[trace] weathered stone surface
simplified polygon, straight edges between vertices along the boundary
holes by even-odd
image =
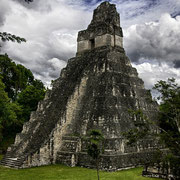
[[[179,180],[180,178],[179,174],[179,170],[177,167],[176,169],[171,167],[169,163],[165,165],[166,164],[160,163],[162,164],[155,164],[152,166],[148,166],[144,167],[144,169],[142,173],[142,175],[146,177],[157,178],[172,180]]]
[[[87,30],[80,31],[78,34],[78,45],[77,52],[80,53],[86,50],[91,50],[91,49],[103,46],[112,46],[112,47],[116,46],[123,47],[123,41],[122,37],[123,37],[122,29],[120,26],[120,18],[118,13],[114,4],[111,4],[107,2],[103,2],[98,8],[94,10],[94,13],[93,18],[89,26],[88,26]]]
[[[105,137],[105,152],[101,157],[101,168],[110,171],[137,166],[146,158],[151,157],[153,153],[152,148],[156,146],[156,142],[150,138],[139,142],[133,147],[127,145],[122,133],[128,131],[134,127],[137,119],[129,114],[129,109],[142,109],[146,116],[153,120],[157,111],[157,103],[152,100],[150,92],[144,89],[144,83],[138,76],[136,69],[132,67],[130,61],[126,55],[121,42],[113,43],[111,37],[115,37],[117,39],[122,38],[122,32],[119,20],[119,15],[116,10],[115,6],[107,2],[103,2],[94,12],[93,19],[87,30],[79,32],[78,42],[87,41],[87,48],[90,40],[95,43],[94,47],[84,49],[79,45],[81,52],[75,57],[69,60],[67,66],[62,70],[59,78],[54,82],[52,90],[48,91],[44,100],[39,103],[37,111],[32,113],[29,123],[24,124],[23,131],[17,135],[15,143],[8,151],[8,158],[19,158],[18,167],[14,161],[15,167],[23,168],[44,165],[55,163],[62,163],[71,166],[75,166],[94,167],[93,160],[86,154],[87,145],[83,138],[90,129],[100,129]],[[8,165],[6,156],[1,164]],[[151,130],[156,131],[156,129]]]

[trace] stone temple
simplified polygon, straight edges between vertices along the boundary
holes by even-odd
[[[111,171],[126,168],[130,168],[141,164],[144,159],[151,156],[153,147],[155,146],[154,140],[150,138],[140,141],[134,146],[127,145],[122,133],[130,130],[135,127],[136,119],[129,113],[129,109],[135,110],[142,109],[144,113],[149,119],[153,120],[157,110],[157,103],[152,100],[150,92],[144,89],[144,83],[138,76],[137,70],[131,66],[130,60],[127,57],[123,48],[123,34],[120,25],[120,17],[116,9],[115,5],[108,2],[103,2],[94,11],[93,18],[87,29],[79,32],[77,42],[77,52],[76,57],[69,59],[67,66],[62,70],[59,78],[54,81],[52,90],[48,91],[44,100],[39,103],[37,111],[32,113],[29,121],[24,124],[22,132],[16,136],[15,143],[9,147],[7,153],[1,163],[2,165],[15,168],[24,168],[59,163],[70,166],[95,167],[93,161],[87,154],[87,144],[83,137],[92,129],[100,129],[105,138],[104,145],[104,154],[101,155],[100,165],[101,169]]]

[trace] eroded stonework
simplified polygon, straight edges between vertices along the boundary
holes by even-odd
[[[83,52],[87,50],[90,50],[94,48],[106,46],[110,46],[114,47],[116,46],[123,47],[123,36],[122,29],[120,26],[120,19],[119,15],[116,10],[116,8],[114,4],[109,4],[108,2],[104,2],[98,7],[94,11],[93,19],[87,29],[79,32],[78,34],[78,38],[77,51],[79,53]]]
[[[135,127],[137,119],[129,113],[129,109],[135,110],[142,109],[144,113],[149,119],[154,120],[158,106],[156,102],[152,101],[150,92],[144,89],[144,83],[138,76],[137,70],[131,66],[130,61],[124,52],[122,41],[123,34],[120,25],[120,19],[115,7],[116,6],[104,1],[94,12],[93,19],[87,29],[79,32],[78,39],[78,51],[76,57],[70,59],[66,67],[61,71],[61,75],[53,84],[53,88],[47,92],[44,100],[39,103],[37,111],[32,113],[30,121],[24,124],[22,132],[16,136],[15,144],[8,148],[8,152],[1,163],[6,166],[18,168],[25,168],[29,167],[60,163],[72,166],[94,167],[94,162],[87,154],[87,144],[83,137],[92,129],[100,129],[105,137],[104,153],[101,157],[100,165],[102,169],[110,171],[137,166],[147,159],[151,158],[156,142],[150,138],[140,141],[134,146],[128,146],[125,139],[122,134]],[[156,129],[151,130],[156,132]]]

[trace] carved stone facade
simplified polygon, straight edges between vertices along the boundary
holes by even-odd
[[[109,46],[114,47],[116,46],[123,47],[123,37],[122,30],[120,26],[120,18],[118,13],[117,13],[115,5],[104,2],[96,9],[94,11],[93,19],[87,29],[79,32],[78,35],[78,40],[77,51],[78,53],[83,52],[87,50],[91,50],[94,48],[105,46]]]
[[[130,61],[126,55],[122,43],[122,30],[120,26],[120,19],[115,6],[107,2],[103,2],[94,12],[93,19],[88,27],[86,31],[80,31],[78,35],[78,51],[76,57],[70,59],[66,67],[62,70],[59,78],[54,81],[52,90],[48,91],[44,100],[39,103],[37,111],[32,113],[30,121],[24,124],[22,132],[16,136],[15,144],[9,147],[8,151],[1,164],[11,167],[22,168],[45,165],[57,163],[61,163],[72,166],[94,167],[94,161],[86,154],[87,144],[82,138],[92,129],[100,129],[105,137],[104,148],[105,152],[101,157],[100,165],[102,169],[110,171],[137,166],[145,160],[153,155],[153,149],[156,145],[156,142],[150,138],[140,141],[134,146],[128,146],[122,134],[128,131],[134,127],[137,119],[129,114],[129,109],[136,110],[141,108],[148,118],[154,121],[158,106],[156,102],[152,101],[150,92],[144,89],[144,83],[138,76],[137,70],[131,66]],[[157,130],[152,128],[152,132]]]

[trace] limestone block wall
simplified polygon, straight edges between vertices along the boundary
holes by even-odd
[[[118,46],[123,47],[123,37],[122,37],[115,35],[115,45]]]
[[[95,38],[95,49],[97,47],[106,46],[107,45],[114,46],[114,39],[113,35],[108,34],[104,34],[106,35],[98,36]]]
[[[86,88],[87,77],[83,77],[85,78],[82,78],[80,85],[75,88],[74,94],[70,97],[68,102],[67,105],[66,111],[65,118],[63,119],[65,122],[58,126],[58,128],[54,130],[54,135],[53,133],[54,141],[54,162],[56,159],[57,151],[61,149],[62,141],[62,136],[68,133],[72,133],[71,130],[71,124],[73,124],[73,120],[75,119],[78,107],[81,102],[81,100],[85,92]],[[60,129],[61,127],[61,131]]]
[[[77,47],[77,52],[81,52],[86,50],[90,50],[91,48],[91,44],[89,40],[81,40],[83,41],[79,41]]]
[[[100,47],[105,46],[112,46],[112,47],[116,46],[123,47],[123,37],[117,35],[113,36],[115,35],[108,34],[104,34],[104,35],[97,36],[93,39],[87,40],[89,39],[85,40],[85,39],[78,41],[77,48],[77,52],[82,52],[86,50],[91,50],[91,49]],[[92,46],[92,41],[95,44],[93,45]],[[115,37],[115,40],[114,38]]]
[[[48,139],[43,143],[42,144],[40,149],[34,153],[33,154],[29,154],[24,162],[22,167],[24,168],[38,166],[46,165],[51,164],[56,162],[57,156],[57,152],[61,150],[63,141],[62,139],[64,134],[71,133],[71,124],[73,124],[73,120],[76,116],[76,111],[78,108],[80,102],[81,104],[81,100],[85,92],[86,88],[87,77],[83,77],[80,83],[80,85],[76,86],[74,92],[67,102],[66,110],[63,116],[61,117],[60,117],[59,121],[56,126],[51,133]],[[15,138],[17,143],[21,141],[20,134]],[[24,131],[29,128],[25,127],[28,125],[25,125],[23,129],[23,131]]]
[[[133,153],[129,153],[114,155],[101,155],[99,165],[100,163],[100,168],[101,170],[110,171],[115,171],[119,170],[126,169],[139,166],[146,162],[151,158],[153,157],[154,152],[152,151],[143,151],[145,152]],[[81,166],[91,168],[96,168],[95,165],[95,163],[93,159],[86,154],[88,153],[80,152],[78,155],[78,166]],[[86,159],[86,161],[83,160]]]

